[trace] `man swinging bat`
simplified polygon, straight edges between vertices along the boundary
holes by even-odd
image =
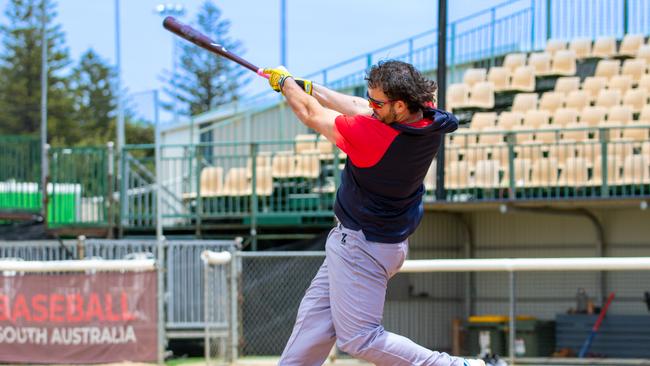
[[[427,349],[404,337],[386,331],[381,324],[388,280],[400,269],[407,255],[409,236],[415,231],[423,216],[423,180],[445,134],[458,128],[458,120],[450,113],[434,108],[433,103],[437,87],[435,82],[427,79],[411,65],[400,61],[387,61],[371,67],[367,74],[367,99],[342,94],[293,76],[283,67],[264,70],[273,89],[283,93],[287,102],[300,121],[324,136],[348,155],[336,196],[334,211],[339,224],[331,230],[326,243],[326,258],[301,302],[293,331],[278,365],[322,365],[335,342],[340,349],[354,357],[379,365],[393,366],[430,365],[443,366],[484,365],[482,360],[467,360]]]
[[[345,95],[303,79],[295,78],[283,67],[263,70],[225,49],[189,26],[168,17],[163,22],[165,28],[203,48],[227,58],[267,78],[273,89],[284,94],[288,104],[301,122],[323,135],[348,155],[337,193],[334,211],[339,224],[331,230],[326,243],[326,258],[301,302],[293,331],[279,362],[281,366],[299,365],[303,366],[322,365],[335,342],[339,348],[354,357],[382,366],[434,365],[439,366],[484,366],[484,361],[465,359],[427,349],[404,337],[385,331],[381,325],[387,282],[401,267],[407,255],[409,236],[415,231],[423,216],[423,180],[445,134],[458,128],[458,121],[452,114],[435,108],[433,104],[437,87],[435,82],[427,79],[411,65],[400,61],[387,61],[371,67],[367,75],[367,99]]]

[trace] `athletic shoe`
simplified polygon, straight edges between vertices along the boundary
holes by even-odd
[[[479,359],[464,359],[464,366],[486,366],[485,362],[483,360]]]

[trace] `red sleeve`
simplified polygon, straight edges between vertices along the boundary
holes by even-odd
[[[400,132],[384,124],[380,121],[373,117],[360,115],[354,116],[348,116],[342,115],[335,118],[336,145],[344,152],[348,155],[354,165],[361,168],[366,168],[375,165],[382,157],[394,139]]]

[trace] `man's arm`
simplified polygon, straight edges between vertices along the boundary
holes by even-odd
[[[313,88],[312,95],[317,99],[319,103],[325,107],[339,112],[343,114],[351,116],[356,115],[371,115],[373,110],[369,107],[367,99],[348,95],[331,90],[321,85],[313,84]]]
[[[319,103],[316,98],[304,92],[303,88],[298,85],[293,78],[289,77],[283,82],[282,91],[289,105],[299,120],[309,127],[323,135],[331,142],[336,144],[336,132],[334,127],[336,118],[343,112],[322,107]]]

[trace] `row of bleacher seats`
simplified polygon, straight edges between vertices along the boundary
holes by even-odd
[[[598,58],[602,59],[617,58],[636,58],[632,60],[625,60],[622,69],[620,60],[600,60],[608,62],[599,63],[596,76],[602,75],[608,78],[619,74],[632,76],[635,83],[644,74],[648,73],[648,65],[650,65],[650,39],[646,42],[644,35],[634,34],[625,35],[617,51],[617,40],[613,37],[600,37],[593,42],[589,39],[575,39],[570,42],[559,40],[549,40],[544,52],[522,53],[512,53],[505,56],[502,66],[485,69],[470,69],[465,72],[462,83],[450,85],[448,89],[448,108],[493,108],[494,104],[492,100],[494,92],[521,91],[531,92],[535,90],[535,77],[552,76],[568,76],[576,74],[577,66],[577,61],[587,58]]]
[[[545,143],[541,143],[516,145],[513,149],[513,159],[526,159],[537,160],[542,158],[551,157],[557,159],[561,167],[568,158],[581,157],[593,161],[600,162],[599,157],[603,156],[603,146],[596,142]],[[507,147],[498,145],[486,146],[475,145],[470,147],[462,146],[449,146],[445,151],[445,163],[448,165],[454,162],[463,161],[473,167],[479,160],[497,160],[504,166],[509,165],[510,153]],[[650,158],[650,142],[636,143],[628,141],[616,141],[608,144],[606,156],[617,157],[623,159],[636,153],[645,155]]]
[[[324,137],[311,134],[298,134],[294,140],[294,149],[290,151],[266,152],[259,152],[256,158],[256,195],[261,196],[271,196],[273,192],[273,179],[297,179],[314,180],[320,176],[323,161],[331,161],[334,157],[333,144]],[[247,158],[246,167],[231,167],[224,176],[224,168],[219,166],[209,166],[202,169],[200,176],[200,189],[202,197],[237,196],[247,196],[252,194],[253,159]],[[196,199],[196,192],[183,194],[185,199]],[[346,158],[345,153],[338,153],[341,160]],[[326,192],[332,190],[319,187],[321,192]]]
[[[547,72],[532,66],[519,66],[511,76],[507,67],[493,67],[486,71],[486,69],[470,69],[465,72],[463,83],[451,84],[448,90],[448,104],[451,109],[466,108],[474,108],[489,109],[494,108],[496,92],[535,92],[535,77],[544,75],[567,76],[575,75],[575,62],[574,67],[566,72],[562,73],[551,70]],[[594,76],[587,78],[583,84],[583,90],[589,91],[592,95],[606,86],[613,90],[618,90],[624,93],[633,87],[650,91],[650,60],[636,58],[623,61],[605,59],[598,62]],[[556,91],[563,91],[568,92],[577,90],[576,84],[580,84],[579,78],[563,78],[562,82],[556,84]],[[521,55],[525,57],[525,54],[510,54],[506,56],[506,61],[510,56]],[[539,54],[531,54],[532,57]]]
[[[479,112],[474,114],[469,129],[461,129],[449,136],[449,145],[488,144],[505,144],[505,134],[514,133],[515,142],[519,144],[533,142],[582,141],[599,138],[598,131],[590,131],[589,128],[606,128],[609,140],[647,141],[650,137],[650,104],[644,106],[637,120],[633,118],[633,108],[628,105],[616,105],[609,108],[597,106],[586,107],[581,110],[573,108],[560,108],[554,111],[530,109],[524,113],[518,112],[503,112],[498,115],[494,112]]]
[[[515,187],[521,188],[532,187],[542,188],[563,187],[597,187],[603,185],[602,165],[599,160],[599,155],[593,161],[582,157],[571,157],[566,159],[562,165],[553,157],[547,157],[534,160],[525,158],[516,158],[513,162]],[[451,162],[447,167],[445,173],[445,187],[449,189],[488,188],[506,188],[510,186],[509,165],[503,165],[499,160],[478,160],[474,166],[467,161],[459,161]],[[607,171],[607,181],[609,186],[627,185],[650,184],[650,155],[635,154],[622,158],[617,156],[608,158]]]

